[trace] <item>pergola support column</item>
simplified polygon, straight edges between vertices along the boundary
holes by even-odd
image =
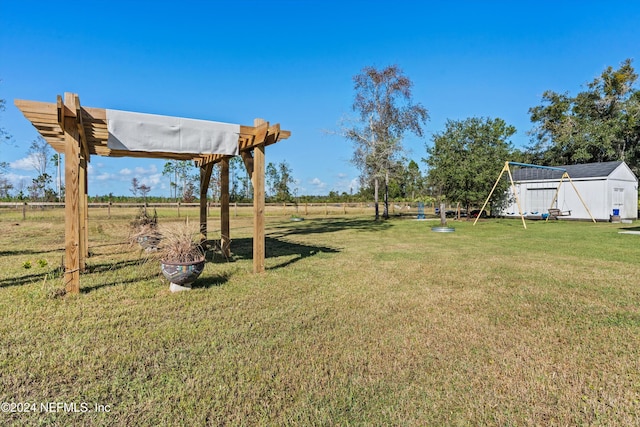
[[[80,274],[82,253],[79,241],[84,241],[84,236],[81,235],[80,218],[80,190],[79,186],[80,180],[80,146],[79,133],[74,117],[67,116],[67,107],[70,111],[75,112],[76,100],[72,93],[65,93],[62,109],[64,129],[65,157],[65,242],[64,279],[66,291],[70,293],[79,293]]]
[[[230,157],[224,157],[220,162],[220,198],[221,220],[221,236],[220,247],[224,257],[229,259],[230,255],[230,226],[229,203],[230,198],[229,189],[229,173]]]
[[[200,228],[201,242],[203,243],[207,241],[207,195],[209,187],[210,180],[213,169],[213,163],[208,163],[200,167]]]
[[[81,273],[85,271],[86,267],[86,257],[88,257],[88,195],[87,160],[82,154],[82,150],[81,150],[79,162],[78,191],[79,196],[78,200],[79,208],[78,216],[80,232],[79,233],[79,268]]]
[[[265,271],[266,242],[265,239],[265,221],[264,217],[265,211],[265,144],[258,144],[253,151],[253,170],[251,176],[254,191],[253,200],[254,229],[253,246],[253,273],[261,273]],[[258,126],[266,122],[262,119],[258,118],[254,120],[254,126]]]

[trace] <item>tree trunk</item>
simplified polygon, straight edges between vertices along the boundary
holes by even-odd
[[[379,186],[379,182],[378,177],[374,178],[374,196],[375,216],[375,221],[379,220],[379,209],[378,200]]]
[[[386,220],[387,219],[389,218],[389,211],[388,190],[388,186],[389,176],[388,169],[385,173],[385,178],[384,207],[384,211],[383,216]]]

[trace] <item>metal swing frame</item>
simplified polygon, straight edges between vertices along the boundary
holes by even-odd
[[[559,213],[554,216],[567,216],[562,210],[553,208],[554,203],[556,203],[560,189],[565,178],[569,181],[581,202],[587,211],[593,222],[595,223],[596,221],[581,195],[567,172],[564,168],[537,165],[515,162],[506,161],[491,191],[485,201],[481,209],[481,213],[485,209],[504,173],[507,172],[510,182],[512,191],[513,191],[521,220],[524,228],[527,229],[525,218],[523,213],[513,177],[510,169],[510,165],[562,171],[563,173],[561,177],[552,201],[548,210],[549,214],[544,221],[548,221],[552,211]],[[474,226],[476,224],[480,215],[477,216],[473,224]],[[569,211],[569,216],[571,211]]]

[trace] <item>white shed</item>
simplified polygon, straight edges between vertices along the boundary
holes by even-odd
[[[567,219],[592,219],[579,197],[580,195],[595,219],[601,221],[609,220],[611,215],[617,212],[621,219],[638,219],[638,179],[624,161],[606,162],[561,166],[557,168],[565,169],[573,182],[579,194],[574,189],[570,182],[565,178],[562,183],[557,199],[553,207],[561,210]],[[512,173],[522,210],[525,215],[542,215],[548,212],[563,174],[560,169],[544,169],[523,167],[514,169]],[[502,213],[508,215],[518,215],[518,208],[514,197],[510,197],[511,202]]]

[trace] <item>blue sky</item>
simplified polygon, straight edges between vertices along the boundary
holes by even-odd
[[[13,104],[14,98],[51,102],[65,92],[79,93],[82,105],[251,125],[258,116],[293,132],[290,138],[266,149],[267,162],[287,161],[294,173],[298,194],[326,194],[330,191],[350,191],[357,181],[358,171],[349,163],[353,146],[339,136],[324,132],[338,129],[340,117],[350,114],[354,95],[352,78],[366,66],[384,67],[396,63],[413,82],[413,97],[430,111],[424,139],[408,136],[404,142],[410,157],[419,162],[433,133],[443,131],[446,119],[461,120],[471,116],[501,118],[519,130],[511,141],[517,146],[528,145],[529,108],[540,104],[545,89],[575,94],[608,66],[616,67],[626,58],[635,59],[634,66],[640,70],[640,2],[632,1],[330,1],[147,1],[7,1],[0,1],[0,98],[7,100],[6,110],[0,114],[0,125],[13,135],[13,143],[0,145],[0,160],[12,164],[8,175],[13,181],[28,180],[36,174],[26,160],[28,146],[38,133]],[[89,195],[128,194],[133,176],[152,187],[151,195],[169,195],[168,179],[160,175],[165,161],[92,156],[90,166]]]

